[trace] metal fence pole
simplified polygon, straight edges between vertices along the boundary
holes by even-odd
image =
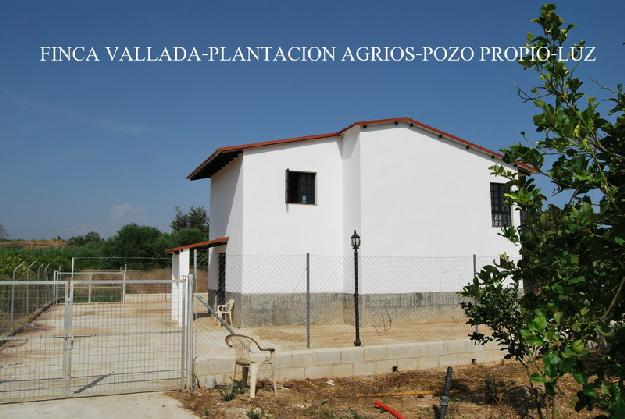
[[[12,332],[14,328],[14,320],[15,300],[15,285],[14,282],[11,286],[11,294],[10,315],[10,328]]]
[[[125,300],[126,292],[126,264],[124,265],[124,269],[122,272],[122,304]]]
[[[93,274],[91,270],[89,274],[88,294],[88,303],[91,303],[92,291],[92,286]]]
[[[40,297],[41,285],[38,284],[36,287],[36,291],[35,298],[36,299],[35,306],[35,310],[36,310],[41,306]],[[37,281],[41,281],[40,274],[40,273],[44,273],[42,271],[44,266],[43,262],[38,269],[37,274]]]
[[[10,315],[10,324],[11,330],[13,330],[14,322],[15,297],[15,286],[13,283],[11,286],[11,294]],[[16,277],[16,271],[26,262],[22,262],[16,266],[13,271],[12,276],[12,280],[15,281]]]
[[[64,333],[63,360],[63,378],[67,395],[71,394],[71,373],[72,351],[73,341],[72,330],[72,311],[73,289],[74,283],[70,282],[69,284],[65,284],[64,322]]]
[[[55,302],[58,302],[59,296],[58,288],[58,284],[57,282],[54,286],[54,296]],[[61,266],[59,266],[57,271],[56,272],[55,281],[60,281],[60,278]]]
[[[51,299],[52,287],[48,286],[46,286],[46,293],[45,293],[48,304],[49,303]],[[49,263],[45,266],[44,271],[44,279],[45,281],[49,281],[50,280],[48,274],[48,269],[50,265],[50,263]]]
[[[28,315],[29,309],[29,286],[28,282],[30,279],[30,269],[32,265],[32,263],[27,267],[26,280],[26,287],[25,285],[26,293],[26,299],[25,297],[26,308],[25,310],[27,315]]]
[[[194,357],[194,352],[193,348],[194,344],[193,319],[193,302],[195,276],[192,274],[187,277],[186,298],[186,318],[185,322],[186,338],[186,349],[185,353],[186,357],[185,361],[186,371],[186,380],[185,385],[188,390],[193,390],[194,386],[194,373],[193,369]]]
[[[310,349],[311,347],[311,312],[310,289],[310,253],[306,253],[306,340],[307,348]]]
[[[477,274],[477,258],[476,254],[473,254],[472,258],[473,262],[473,277],[475,278]],[[479,325],[476,324],[474,328],[475,332],[475,333],[479,333]]]
[[[194,292],[197,292],[197,249],[193,249],[193,264]]]

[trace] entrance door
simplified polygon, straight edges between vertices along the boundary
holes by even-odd
[[[226,300],[226,253],[218,253],[218,279],[217,300],[217,304],[221,305],[225,304]]]

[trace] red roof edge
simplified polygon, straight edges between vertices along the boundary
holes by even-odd
[[[225,236],[224,237],[220,237],[207,241],[194,243],[192,244],[166,249],[166,253],[170,254],[179,252],[183,250],[189,249],[202,248],[208,248],[227,244],[229,240],[229,237]]]
[[[203,162],[194,169],[186,178],[190,180],[197,180],[205,177],[209,177],[223,166],[223,164],[207,176],[200,177],[201,171],[212,163],[217,161],[219,157],[226,157],[230,154],[234,154],[230,158],[226,158],[225,164],[244,150],[269,146],[283,144],[312,140],[318,140],[341,136],[347,131],[355,126],[368,126],[388,124],[393,123],[397,125],[399,122],[418,127],[459,144],[463,145],[467,148],[500,160],[503,158],[503,154],[492,150],[442,130],[413,119],[409,117],[395,117],[393,118],[357,121],[345,127],[338,131],[334,132],[281,139],[223,147],[217,149]],[[513,163],[519,168],[524,170],[529,173],[536,172],[536,168],[529,164],[519,161]]]

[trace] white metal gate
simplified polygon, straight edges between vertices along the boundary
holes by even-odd
[[[4,402],[160,390],[176,389],[192,383],[193,378],[192,283],[194,279],[190,276],[181,281],[165,280],[116,280],[90,281],[86,280],[64,281],[0,281],[0,402]]]

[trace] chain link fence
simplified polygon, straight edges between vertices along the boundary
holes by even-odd
[[[208,307],[199,309],[210,313],[218,305],[233,301],[232,317],[235,330],[283,350],[353,346],[355,338],[355,318],[354,295],[356,279],[353,255],[349,257],[306,254],[299,255],[241,256],[229,254],[219,258],[214,255],[198,262],[199,270],[208,272],[207,277],[198,279],[198,286],[206,289],[205,297]],[[461,307],[462,297],[458,294],[485,265],[492,264],[498,257],[492,256],[469,255],[465,256],[433,257],[359,256],[358,282],[359,320],[360,339],[363,345],[426,341],[466,339],[475,329],[469,325]],[[205,321],[196,331],[210,333],[216,348],[222,347],[223,336],[214,334],[216,329],[225,331],[214,319]],[[479,331],[489,333],[483,325]]]

